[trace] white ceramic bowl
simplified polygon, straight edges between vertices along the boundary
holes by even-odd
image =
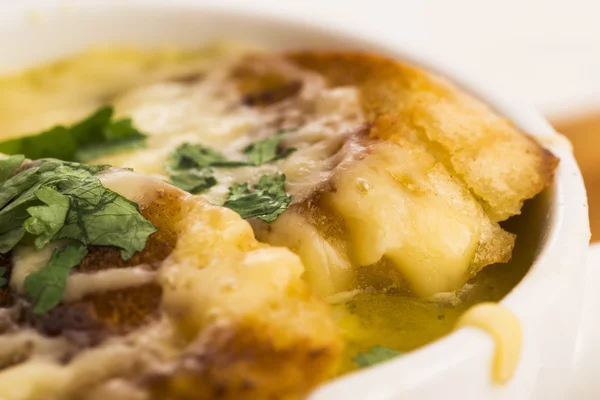
[[[586,196],[582,180],[568,142],[556,133],[547,122],[529,107],[487,91],[484,85],[472,82],[440,61],[425,55],[422,50],[399,48],[383,39],[376,41],[363,39],[353,34],[292,19],[204,8],[196,2],[171,2],[105,1],[99,2],[86,1],[58,7],[39,5],[32,9],[16,5],[3,5],[0,14],[0,71],[9,71],[72,53],[93,45],[130,44],[141,46],[168,44],[195,46],[217,39],[227,39],[257,42],[276,49],[305,48],[351,48],[382,52],[392,57],[425,67],[448,77],[490,104],[554,152],[561,159],[555,183],[544,200],[538,203],[545,215],[538,223],[543,224],[535,262],[523,280],[501,303],[518,315],[524,330],[524,346],[516,373],[510,382],[501,386],[493,383],[490,374],[494,345],[490,337],[477,329],[465,328],[414,352],[375,367],[340,378],[322,387],[311,396],[312,400],[352,399],[365,400],[462,398],[467,399],[558,399],[567,397],[576,354],[575,347],[581,316],[585,272],[584,263],[589,237]]]

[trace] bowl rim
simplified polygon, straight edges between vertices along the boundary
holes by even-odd
[[[232,17],[255,20],[278,29],[319,32],[341,43],[353,43],[362,48],[369,48],[384,55],[419,66],[445,77],[501,113],[555,154],[560,160],[553,186],[549,189],[551,201],[549,224],[550,228],[545,234],[545,245],[524,277],[499,303],[513,311],[520,319],[533,317],[547,300],[548,288],[556,287],[574,264],[583,273],[590,232],[587,214],[587,198],[581,175],[568,140],[554,131],[550,124],[531,107],[520,100],[514,99],[496,89],[490,90],[485,83],[461,73],[459,69],[429,53],[424,49],[411,46],[409,42],[400,44],[371,34],[361,34],[341,25],[325,27],[316,20],[310,21],[303,17],[294,17],[277,12],[257,11],[248,8],[234,11],[226,9],[227,3],[221,6],[188,0],[174,0],[167,3],[158,0],[102,1],[93,0],[83,3],[74,3],[75,12],[70,12],[71,16],[99,7],[120,10],[131,8],[153,13],[167,13],[175,10],[207,14],[215,18]],[[461,328],[403,356],[361,371],[348,374],[327,383],[316,391],[310,398],[317,399],[339,398],[339,393],[350,393],[358,388],[371,387],[380,383],[393,384],[376,392],[370,392],[370,399],[388,399],[409,381],[411,386],[427,380],[430,376],[455,364],[474,357],[477,353],[490,351],[490,342],[486,335],[473,328]],[[3,11],[0,15],[0,30],[6,29],[4,23],[20,26],[23,22],[24,14],[33,8],[44,15],[54,13],[59,5],[41,1],[26,1],[11,7],[2,5]],[[461,348],[462,352],[448,352],[455,348]],[[398,371],[406,374],[399,376]]]

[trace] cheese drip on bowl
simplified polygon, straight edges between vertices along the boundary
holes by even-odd
[[[522,345],[522,330],[520,322],[517,316],[510,310],[496,303],[481,303],[466,311],[458,320],[456,326],[456,330],[465,327],[475,327],[481,329],[490,334],[495,342],[495,352],[492,370],[492,376],[495,382],[501,384],[506,383],[512,376],[517,367]]]

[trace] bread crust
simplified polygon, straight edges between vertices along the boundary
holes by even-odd
[[[492,220],[501,221],[519,213],[524,201],[535,196],[552,183],[559,160],[532,137],[521,131],[509,120],[443,78],[401,62],[371,53],[359,52],[325,52],[306,51],[287,54],[287,58],[299,65],[322,74],[332,86],[354,85],[360,89],[362,105],[368,121],[373,123],[370,135],[387,139],[402,137],[422,141],[446,167],[464,182],[472,193],[479,198]]]

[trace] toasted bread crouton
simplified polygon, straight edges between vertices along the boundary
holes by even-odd
[[[49,396],[62,399],[94,399],[112,393],[127,399],[143,394],[144,398],[245,399],[301,398],[311,389],[336,373],[342,350],[341,337],[326,304],[315,296],[302,279],[303,268],[297,256],[286,249],[270,247],[255,240],[250,226],[232,211],[215,206],[162,182],[126,171],[114,171],[101,176],[104,185],[140,204],[141,211],[159,230],[151,237],[145,250],[124,263],[116,249],[96,247],[92,249],[75,272],[76,276],[135,268],[138,263],[157,274],[152,283],[115,290],[99,290],[72,301],[65,301],[48,313],[40,316],[29,313],[30,305],[23,299],[18,300],[11,312],[0,315],[8,330],[0,336],[0,398],[26,400]],[[25,388],[15,386],[13,382],[22,382]],[[90,284],[95,277],[88,275]]]
[[[362,102],[368,121],[376,124],[370,135],[385,138],[412,136],[425,143],[438,160],[466,184],[470,191],[479,198],[493,221],[502,221],[513,215],[519,214],[524,200],[532,198],[551,183],[558,160],[555,156],[517,128],[512,122],[494,112],[489,107],[442,78],[408,65],[376,55],[364,53],[302,52],[289,55],[290,59],[302,66],[323,74],[332,86],[356,85],[360,88]]]

